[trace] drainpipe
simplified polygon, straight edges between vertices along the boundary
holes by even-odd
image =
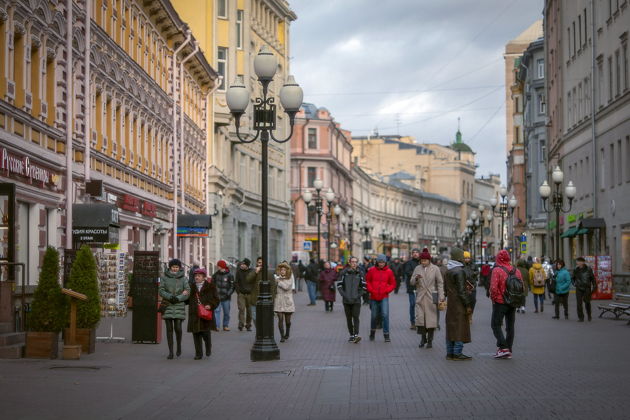
[[[215,159],[215,146],[214,129],[215,119],[213,110],[214,104],[214,94],[221,84],[224,76],[219,76],[211,90],[206,94],[206,121],[209,117],[210,122],[206,126],[210,128],[207,131],[207,135],[210,139],[211,155],[210,159]],[[204,181],[206,205],[206,210],[209,215],[210,213],[210,203],[208,187],[209,187],[208,172],[211,162],[210,163],[207,155],[206,160],[204,164]],[[206,267],[208,267],[211,260],[210,257],[210,243],[211,239],[207,237],[206,252]],[[205,153],[207,154],[207,148]]]
[[[180,148],[181,182],[181,203],[182,211],[185,211],[185,177],[184,168],[187,167],[183,164],[185,161],[185,157],[184,148],[185,144],[184,135],[184,64],[196,54],[199,50],[199,43],[195,39],[194,44],[194,48],[192,52],[182,60],[180,62],[180,68],[179,72],[180,80],[180,111],[179,122],[180,126],[179,141]]]
[[[176,84],[176,71],[177,67],[176,62],[178,53],[191,41],[192,33],[190,29],[187,29],[185,33],[186,37],[184,41],[174,52],[172,58],[172,96],[173,106],[172,117],[173,119],[172,124],[173,138],[172,143],[173,155],[173,186],[174,190],[173,195],[173,232],[172,236],[173,258],[177,258],[178,254],[177,249],[177,223],[178,205],[177,201],[178,189],[177,179],[178,175],[178,167],[175,160],[177,148],[176,149],[177,123],[177,103],[175,94]]]
[[[66,95],[66,192],[66,249],[72,249],[73,242],[72,239],[72,225],[73,185],[73,129],[72,125],[73,115],[73,95],[72,84],[73,74],[72,70],[73,54],[73,48],[72,44],[73,34],[73,0],[66,0],[67,13],[66,20],[67,25],[66,28],[67,33],[66,36]]]
[[[85,76],[84,80],[86,93],[85,98],[85,135],[84,168],[84,179],[86,183],[90,180],[91,154],[91,114],[92,108],[91,85],[91,63],[90,59],[91,43],[91,17],[92,1],[86,1],[85,35],[86,41],[84,62],[85,70]]]
[[[596,96],[595,98],[596,91],[595,87],[596,81],[595,73],[596,63],[596,41],[595,8],[594,0],[591,0],[591,16],[592,44],[591,82],[591,123],[592,145],[592,154],[593,168],[592,172],[593,182],[593,217],[597,217],[598,212],[597,187],[597,153],[596,130]]]

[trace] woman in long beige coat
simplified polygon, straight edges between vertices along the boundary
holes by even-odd
[[[278,326],[281,338],[279,342],[284,342],[290,337],[291,317],[295,311],[295,307],[293,297],[294,282],[290,265],[285,262],[283,262],[278,265],[274,276],[276,281],[276,293],[274,301],[274,311],[278,318]]]
[[[431,256],[426,247],[420,255],[421,262],[414,270],[411,279],[411,285],[416,286],[415,324],[422,338],[419,347],[422,348],[426,345],[427,348],[432,348],[432,344],[435,328],[438,328],[438,309],[436,304],[433,299],[433,294],[437,292],[439,301],[443,302],[445,298],[443,280],[439,268],[431,263]]]

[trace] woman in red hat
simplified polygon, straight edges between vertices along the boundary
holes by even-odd
[[[194,285],[191,289],[189,304],[189,313],[187,331],[193,334],[195,350],[195,360],[199,360],[203,358],[202,339],[205,344],[205,350],[206,356],[210,356],[211,352],[211,339],[210,332],[211,328],[214,324],[214,319],[210,320],[203,319],[198,316],[198,305],[201,304],[207,309],[213,311],[219,305],[219,299],[216,287],[214,283],[208,281],[205,269],[201,268],[197,268],[194,272]]]

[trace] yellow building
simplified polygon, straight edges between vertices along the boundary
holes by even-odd
[[[242,144],[236,137],[234,121],[228,109],[225,97],[226,90],[237,76],[243,76],[253,98],[261,95],[261,89],[253,70],[253,60],[263,44],[267,45],[278,58],[278,70],[269,88],[269,95],[277,96],[287,77],[289,68],[289,25],[296,17],[285,0],[172,0],[177,12],[189,24],[208,60],[223,78],[213,96],[209,109],[208,132],[207,153],[210,158],[208,164],[208,189],[211,207],[219,213],[213,221],[214,238],[210,250],[211,258],[234,260],[246,257],[253,259],[260,255],[261,205],[260,183],[261,143]],[[288,171],[290,167],[289,145],[271,142],[269,150],[269,255],[271,265],[290,256],[291,238],[291,207],[288,187]],[[279,109],[276,138],[285,138],[289,132],[288,117]],[[241,121],[240,134],[249,134],[253,116],[251,106]]]
[[[476,167],[474,153],[469,146],[462,142],[461,132],[458,130],[454,144],[447,146],[436,144],[418,144],[412,137],[392,136],[366,137],[353,137],[352,141],[353,149],[353,156],[358,159],[358,165],[367,171],[384,176],[403,172],[412,175],[413,180],[406,181],[409,185],[420,190],[446,197],[461,204],[459,230],[463,231],[466,227],[465,223],[473,206]]]
[[[195,49],[195,42],[168,0],[146,2],[138,0],[38,1],[0,2],[0,152],[13,169],[0,172],[0,182],[15,188],[15,259],[28,262],[30,283],[36,282],[40,256],[46,245],[64,247],[77,246],[77,240],[70,237],[72,204],[102,202],[113,204],[119,211],[119,243],[124,251],[159,249],[162,261],[181,253],[189,260],[202,259],[207,248],[200,240],[186,240],[179,243],[180,250],[173,249],[176,222],[175,199],[179,190],[181,213],[203,214],[208,212],[206,177],[206,144],[207,97],[218,76],[201,52]],[[183,57],[189,56],[181,74],[173,67],[173,53],[179,48],[177,68]],[[13,205],[6,199],[1,200],[5,210]]]

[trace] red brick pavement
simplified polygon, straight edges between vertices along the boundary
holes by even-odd
[[[407,295],[402,292],[390,298],[392,343],[384,343],[380,330],[375,342],[368,342],[369,308],[363,305],[361,317],[363,341],[359,344],[348,343],[342,307],[337,302],[333,313],[325,313],[321,302],[315,307],[307,307],[306,292],[296,294],[297,307],[290,340],[280,345],[281,361],[252,363],[248,357],[255,333],[235,330],[236,304],[232,309],[232,331],[213,333],[213,356],[201,361],[193,360],[192,337],[185,333],[183,355],[179,360],[166,360],[166,345],[99,343],[95,354],[84,356],[80,361],[46,360],[0,361],[0,412],[3,419],[75,419],[199,418],[244,419],[360,419],[463,418],[626,418],[630,416],[630,400],[627,396],[627,381],[630,376],[630,362],[627,352],[630,342],[630,328],[626,322],[595,318],[592,323],[577,323],[572,294],[570,320],[552,320],[552,307],[548,304],[544,313],[518,315],[513,360],[494,360],[491,356],[495,349],[490,326],[490,304],[483,295],[479,300],[472,327],[473,343],[465,346],[465,352],[474,356],[472,362],[453,362],[444,360],[444,331],[437,332],[434,349],[418,349],[419,337],[408,328]],[[130,336],[131,318],[116,321],[115,335]],[[104,321],[100,332],[109,334],[109,323]]]

